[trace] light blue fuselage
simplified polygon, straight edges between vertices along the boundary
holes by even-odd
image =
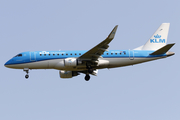
[[[66,67],[64,64],[64,60],[67,58],[77,58],[87,52],[88,51],[37,51],[33,52],[23,52],[14,57],[7,62],[5,64],[6,67],[18,69],[22,69],[26,68],[33,69],[49,69],[68,70],[80,71],[86,69],[86,65],[82,63],[83,64],[78,64],[77,62],[77,66],[73,67]],[[109,68],[118,67],[136,64],[144,62],[162,58],[167,57],[167,55],[166,54],[158,55],[150,55],[150,54],[155,51],[137,50],[108,50],[110,51],[105,51],[101,58],[98,59],[98,61],[100,61],[98,66],[95,66],[96,69]],[[104,60],[107,61],[109,62],[104,62]]]

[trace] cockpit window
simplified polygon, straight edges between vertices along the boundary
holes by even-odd
[[[21,57],[22,55],[23,54],[19,54],[14,57]]]

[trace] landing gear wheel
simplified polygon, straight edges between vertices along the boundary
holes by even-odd
[[[86,81],[89,81],[90,77],[89,75],[86,75],[85,78]]]
[[[29,68],[25,68],[22,70],[26,72],[25,78],[28,79],[29,77],[28,72],[29,74]]]
[[[25,75],[25,78],[28,79],[29,77],[29,75]]]

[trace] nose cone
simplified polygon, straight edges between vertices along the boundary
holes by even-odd
[[[5,67],[9,67],[10,63],[11,65],[11,60],[7,61],[4,65]]]

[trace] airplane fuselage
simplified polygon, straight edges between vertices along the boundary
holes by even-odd
[[[77,58],[86,52],[87,51],[36,51],[34,52],[23,52],[14,57],[8,61],[5,65],[6,67],[18,69],[22,69],[26,68],[33,69],[56,69],[61,70],[78,71],[85,70],[86,68],[86,64],[80,63],[82,64],[78,64],[78,61],[77,64],[74,66],[65,66],[64,61],[65,59],[70,58]],[[155,51],[130,50],[108,50],[110,51],[105,51],[103,55],[99,58],[97,62],[99,62],[97,66],[94,67],[97,69],[109,68],[120,67],[125,66],[132,65],[144,62],[158,59],[163,58],[168,56],[170,56],[166,54],[158,55],[151,55],[149,54]]]

